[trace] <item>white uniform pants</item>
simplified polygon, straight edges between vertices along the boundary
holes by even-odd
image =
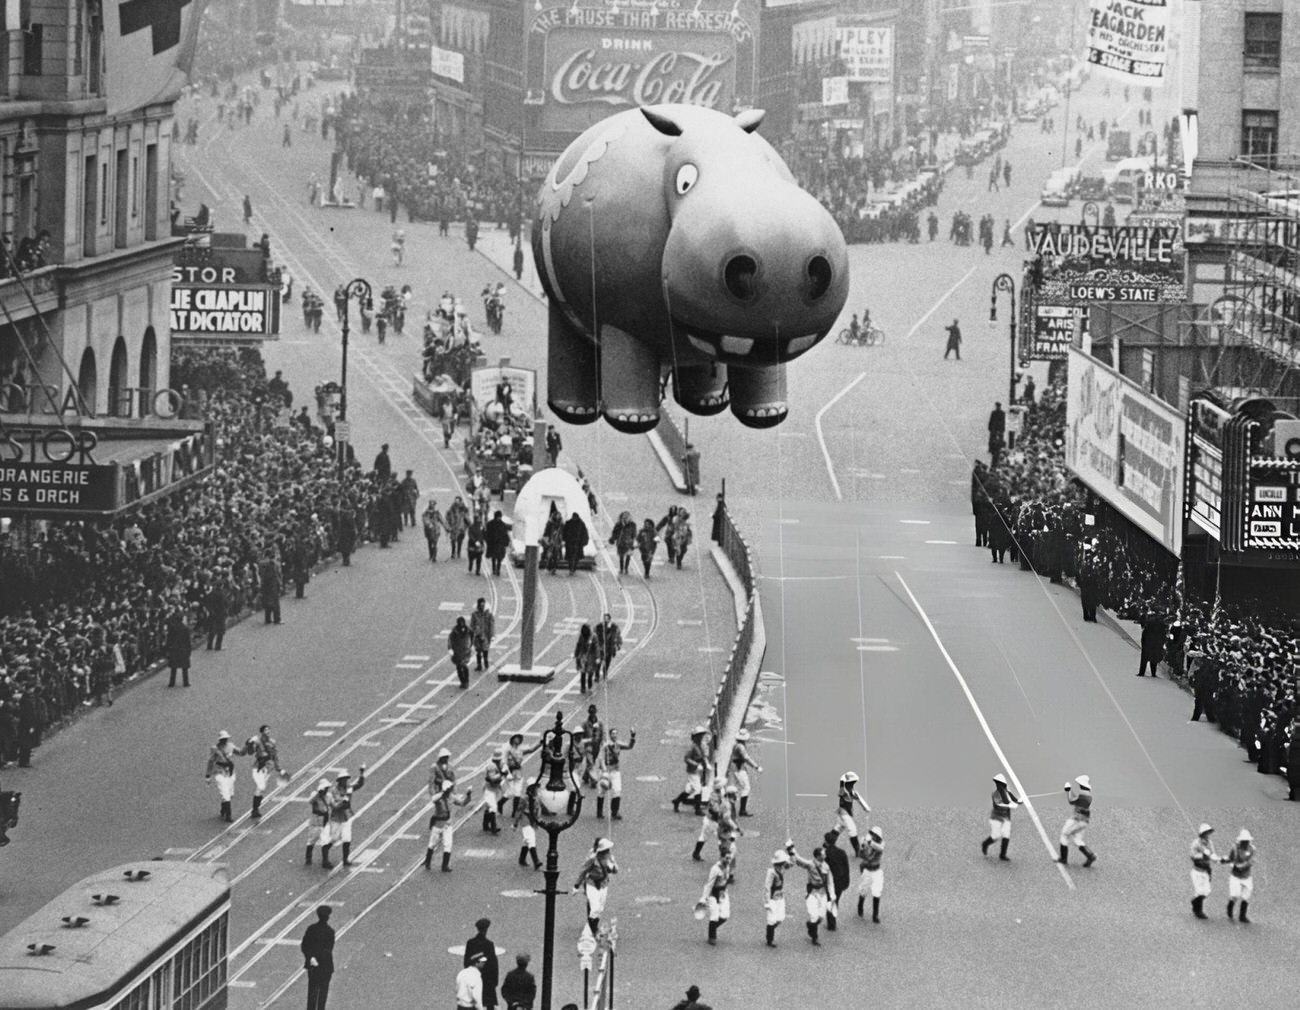
[[[837,824],[839,829],[847,834],[850,839],[854,839],[858,838],[858,831],[855,820],[850,813],[842,808],[838,808],[837,813]]]
[[[716,840],[719,836],[719,822],[706,815],[702,820],[702,826],[697,841],[701,843],[705,842],[708,836],[712,835]]]
[[[350,844],[352,840],[352,821],[350,820],[332,820],[330,823],[330,837],[331,843],[338,843],[345,842]]]
[[[611,796],[617,798],[622,796],[622,786],[621,771],[617,769],[612,769],[605,772],[605,777],[608,778],[609,784],[607,792]]]
[[[735,778],[738,789],[738,795],[743,798],[751,796],[751,781],[746,767],[741,767],[735,771]]]
[[[1004,839],[1009,839],[1011,836],[1011,823],[1010,819],[1005,820],[995,819],[989,819],[989,837],[995,840]]]
[[[328,821],[322,824],[317,822],[314,817],[309,821],[308,828],[308,839],[314,838],[322,847],[331,843],[330,833],[330,826]]]
[[[1228,881],[1229,887],[1229,899],[1236,900],[1249,901],[1253,893],[1253,877],[1247,878],[1241,878],[1234,876],[1230,876]]]
[[[783,922],[786,916],[786,905],[784,897],[771,899],[765,902],[766,920],[766,925],[771,926],[778,925]]]
[[[820,922],[826,913],[827,895],[822,890],[815,890],[808,893],[805,903],[808,921],[812,923]]]
[[[586,918],[598,918],[603,914],[608,894],[608,886],[597,886],[588,882],[585,887],[588,914]]]
[[[730,918],[730,894],[724,894],[721,898],[717,898],[710,894],[706,899],[709,922],[721,922]]]
[[[451,853],[453,845],[453,829],[450,821],[431,823],[427,848],[434,849],[441,840],[443,852]]]
[[[535,849],[537,842],[537,837],[535,828],[525,821],[521,823],[521,845],[528,848]]]
[[[492,812],[496,812],[499,808],[502,796],[502,791],[500,787],[488,786],[484,786],[484,801],[487,808]]]
[[[873,898],[880,898],[883,893],[883,869],[864,870],[860,878],[857,892],[859,897],[865,897],[869,891]]]
[[[274,771],[274,767],[269,764],[261,768],[254,767],[251,773],[254,786],[254,795],[259,797],[264,795],[268,784]]]
[[[1086,841],[1084,835],[1088,823],[1071,817],[1065,823],[1061,832],[1060,845],[1068,845],[1072,840],[1077,847],[1082,848],[1086,846]]]
[[[513,772],[506,780],[505,784],[506,788],[506,796],[510,798],[522,798],[524,794],[524,778],[517,772]]]
[[[234,773],[228,773],[216,772],[212,777],[217,789],[222,802],[232,802],[236,777]]]
[[[703,794],[702,779],[699,772],[687,773],[684,788],[684,792],[690,797],[698,796]]]
[[[1193,868],[1191,871],[1191,880],[1195,897],[1208,897],[1211,893],[1211,877],[1210,873],[1204,870]]]

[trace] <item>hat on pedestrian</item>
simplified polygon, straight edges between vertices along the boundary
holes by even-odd
[[[218,735],[218,741],[231,739],[231,735],[229,731],[223,730]]]
[[[485,917],[476,920],[475,925],[476,930],[481,931],[479,932],[486,931],[491,925],[491,920]]]
[[[448,758],[452,757],[451,752],[448,748],[444,747],[439,752],[437,756],[438,761],[444,758]]]
[[[691,737],[704,735],[707,733],[707,729],[702,725],[697,725],[691,732]]]
[[[596,848],[596,852],[604,852],[612,850],[613,845],[612,841],[607,838],[602,838],[597,841]]]
[[[750,739],[750,735],[748,731],[742,728],[737,732],[737,742],[746,742]]]
[[[998,773],[993,777],[993,781],[1002,785],[1008,785],[1008,781],[1003,773]]]
[[[471,958],[471,963],[477,965],[477,964],[486,963],[488,959],[486,954],[482,952],[474,954]]]
[[[697,985],[691,985],[686,991],[686,995],[689,1000],[695,1000],[700,996],[701,992]]]
[[[872,826],[869,831],[870,836],[878,841],[882,840],[883,836],[881,828],[877,826]]]
[[[772,858],[772,863],[787,864],[790,862],[788,854],[783,850],[776,850]]]
[[[1237,837],[1237,842],[1249,842],[1253,841],[1253,837],[1247,829],[1243,828],[1240,831]]]
[[[341,781],[346,779],[350,779],[350,774],[346,770],[339,773],[336,777],[336,781]]]
[[[733,795],[737,794],[739,790],[737,786],[733,784],[728,784],[724,789],[724,795]]]
[[[1212,826],[1207,823],[1201,823],[1198,829],[1198,835],[1205,835],[1211,833],[1215,830]]]
[[[1089,790],[1091,789],[1089,776],[1085,775],[1081,775],[1076,778],[1076,784],[1080,789]]]
[[[848,783],[853,783],[859,781],[859,776],[854,772],[850,771],[845,773],[841,776],[841,782]]]

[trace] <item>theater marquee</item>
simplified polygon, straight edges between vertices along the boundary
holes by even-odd
[[[630,4],[556,6],[544,9],[533,17],[527,43],[527,103],[538,107],[542,132],[566,143],[594,123],[624,109],[658,103],[696,104],[728,113],[754,103],[757,7],[753,0],[731,3],[702,0],[698,3],[636,1]]]

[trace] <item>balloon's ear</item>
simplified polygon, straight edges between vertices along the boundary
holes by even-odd
[[[649,123],[658,131],[668,136],[674,137],[682,135],[682,128],[674,119],[662,112],[643,107],[640,110]]]
[[[748,109],[736,114],[735,119],[737,123],[745,132],[750,133],[754,132],[761,123],[765,116],[765,110],[759,109]]]

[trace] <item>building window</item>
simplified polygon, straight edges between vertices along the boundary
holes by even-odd
[[[1242,110],[1242,132],[1241,153],[1243,158],[1255,163],[1265,165],[1271,164],[1277,152],[1278,122],[1278,115],[1277,111],[1255,110]]]
[[[1281,13],[1245,13],[1244,67],[1255,69],[1280,69],[1281,55],[1282,19]]]
[[[32,76],[42,75],[43,45],[43,24],[31,22],[32,13],[30,0],[20,0],[20,23],[23,34],[23,63],[22,74]]]
[[[84,14],[81,2],[77,1],[74,11],[74,23],[72,28],[73,56],[72,75],[81,76],[83,72],[84,60]]]

